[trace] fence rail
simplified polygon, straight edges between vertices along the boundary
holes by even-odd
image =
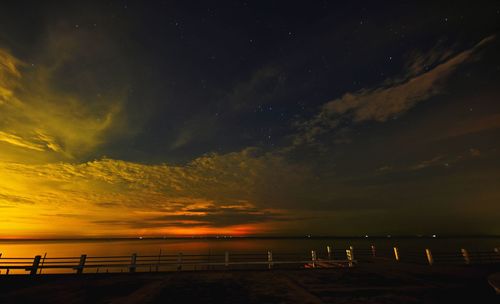
[[[234,253],[226,252],[222,254],[165,254],[140,256],[135,253],[129,256],[88,256],[84,254],[77,257],[50,257],[38,255],[33,258],[25,257],[4,257],[0,252],[0,274],[9,274],[11,270],[23,270],[32,275],[41,274],[43,270],[48,270],[53,273],[65,270],[79,274],[83,273],[105,271],[110,272],[164,271],[230,269],[317,268],[352,267],[357,263],[370,260],[383,259],[401,262],[433,265],[438,264],[477,264],[500,263],[500,252],[498,248],[488,251],[469,251],[465,249],[454,251],[432,251],[428,248],[422,251],[401,250],[397,247],[378,251],[373,244],[369,249],[361,248],[355,249],[351,246],[347,249],[340,249],[327,246],[325,251],[318,252],[314,250],[307,254],[295,253],[274,253],[270,251],[263,253]]]
[[[274,255],[271,251],[264,253],[231,253],[203,255],[197,254],[165,254],[140,256],[135,253],[129,256],[88,256],[84,254],[78,257],[49,257],[37,255],[33,258],[2,257],[0,253],[0,272],[5,269],[5,274],[9,274],[11,270],[23,270],[32,275],[40,274],[44,270],[66,270],[73,271],[78,274],[105,269],[105,272],[131,272],[195,270],[257,268],[284,268],[291,267],[295,268],[338,267],[351,267],[357,262],[348,253],[345,259],[322,259],[317,257],[316,251],[312,250],[310,254],[282,253]]]

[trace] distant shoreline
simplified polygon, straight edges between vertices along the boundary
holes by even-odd
[[[155,240],[191,240],[196,239],[207,240],[256,239],[284,239],[297,240],[312,239],[316,240],[327,239],[461,239],[467,239],[486,238],[493,239],[500,238],[500,235],[440,235],[436,236],[428,235],[415,236],[411,235],[391,235],[382,236],[378,235],[370,236],[302,236],[234,236],[224,235],[222,236],[180,236],[176,237],[172,236],[168,237],[89,237],[77,237],[71,238],[67,237],[59,238],[0,238],[0,242],[33,241],[33,242],[54,241],[129,241],[134,240],[138,241]]]

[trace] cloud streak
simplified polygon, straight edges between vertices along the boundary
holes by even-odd
[[[379,87],[370,89],[363,89],[353,93],[349,92],[337,99],[325,103],[318,114],[312,119],[298,124],[300,131],[295,138],[295,144],[310,143],[314,141],[316,137],[338,127],[342,121],[350,121],[357,123],[368,121],[384,122],[403,114],[418,104],[442,92],[443,90],[442,84],[459,66],[468,61],[472,60],[480,49],[496,38],[490,35],[482,40],[470,49],[454,54],[450,51],[433,51],[426,55],[416,56],[408,65],[407,71],[403,76],[386,80],[384,84]]]
[[[84,98],[60,90],[52,83],[53,73],[64,67],[63,63],[58,63],[54,66],[35,65],[31,66],[17,58],[4,49],[0,49],[0,147],[8,147],[2,149],[1,158],[21,162],[23,158],[18,157],[18,152],[27,149],[38,152],[32,155],[33,159],[72,159],[85,156],[104,142],[107,134],[120,124],[121,105],[119,97],[105,96],[110,99],[103,102],[96,98],[92,99]]]

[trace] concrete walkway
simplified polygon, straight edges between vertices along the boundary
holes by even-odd
[[[500,298],[489,285],[487,279],[489,275],[500,270],[499,265],[479,267],[435,267],[379,262],[370,264],[362,264],[355,268],[254,271],[211,271],[156,273],[60,275],[48,275],[31,278],[24,276],[0,276],[0,303],[191,303],[327,303],[499,303]]]

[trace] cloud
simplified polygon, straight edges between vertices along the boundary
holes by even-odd
[[[381,167],[376,170],[377,172],[382,174],[387,173],[391,173],[405,171],[419,171],[421,170],[439,167],[446,168],[450,167],[458,163],[466,161],[477,158],[483,157],[484,153],[480,150],[476,148],[471,148],[469,149],[458,153],[453,155],[437,155],[429,159],[424,159],[412,164],[401,166],[394,166],[386,165]],[[491,157],[492,151],[488,151],[486,154]]]
[[[68,55],[63,56],[58,60],[47,65],[40,63],[36,65],[30,65],[17,58],[5,49],[0,49],[0,141],[2,146],[11,145],[0,152],[0,158],[15,161],[22,161],[25,155],[20,156],[18,151],[25,149],[32,150],[32,159],[67,159],[83,157],[94,151],[96,147],[104,143],[107,135],[117,129],[123,121],[121,101],[122,97],[112,91],[108,94],[103,93],[100,98],[85,96],[58,88],[55,75],[65,68],[65,59]]]
[[[485,45],[492,41],[495,37],[489,35],[470,49],[454,54],[450,51],[438,51],[434,50],[428,54],[417,56],[408,64],[406,73],[402,76],[392,79],[387,79],[380,87],[345,93],[342,97],[328,102],[323,105],[320,112],[313,119],[296,124],[301,132],[295,137],[295,144],[310,143],[314,141],[316,137],[338,127],[345,120],[357,123],[368,121],[374,121],[383,122],[396,117],[406,112],[420,102],[440,93],[443,91],[443,82],[462,64],[474,58],[476,53]]]
[[[479,117],[469,118],[463,119],[449,126],[448,127],[444,135],[436,134],[433,139],[436,140],[440,140],[448,138],[457,137],[473,134],[490,130],[500,129],[500,113],[493,113],[491,114],[487,114]]]
[[[141,229],[163,228],[151,233],[169,233],[189,222],[197,229],[204,226],[204,231],[217,231],[244,224],[247,229],[264,231],[270,222],[282,222],[286,219],[291,223],[296,216],[292,217],[279,206],[297,205],[303,196],[300,192],[308,190],[303,186],[311,177],[309,170],[303,166],[287,162],[282,156],[249,148],[238,152],[223,154],[209,154],[198,158],[184,165],[175,166],[166,164],[149,165],[110,159],[104,159],[75,164],[64,162],[41,164],[25,164],[0,161],[0,178],[4,181],[0,187],[0,198],[6,205],[16,206],[15,213],[1,212],[0,221],[7,218],[14,219],[28,211],[33,221],[49,214],[80,214],[79,223],[88,227],[87,232],[106,233],[118,228],[109,223],[128,223],[132,217],[134,225],[130,224],[122,233],[132,233]],[[38,229],[48,231],[55,229],[65,218],[49,222],[36,223]],[[188,234],[187,226],[181,230]],[[21,222],[17,227],[24,227]]]
[[[42,145],[26,140],[21,137],[1,131],[0,132],[0,141],[1,141],[20,147],[30,149],[37,151],[45,151],[45,147]]]
[[[273,102],[279,95],[279,93],[283,91],[286,78],[282,72],[275,67],[270,66],[266,66],[255,71],[248,80],[236,83],[230,93],[225,96],[224,102],[235,111],[246,110],[251,109],[266,103]]]

